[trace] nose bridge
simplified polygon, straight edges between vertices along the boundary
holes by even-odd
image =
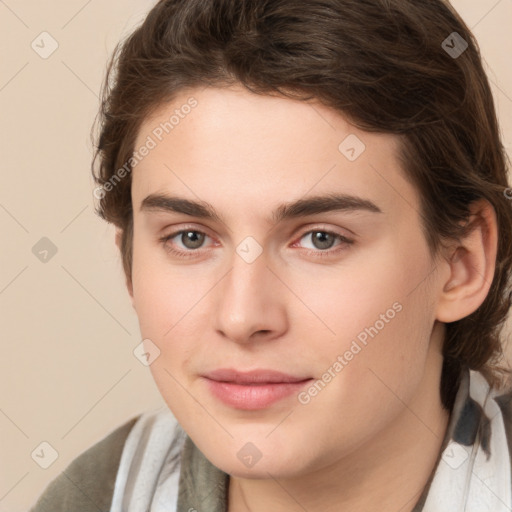
[[[224,298],[226,303],[229,307],[233,318],[238,316],[240,320],[248,316],[249,311],[251,311],[254,318],[258,309],[262,307],[264,303],[263,296],[267,293],[266,286],[269,271],[267,267],[267,260],[266,255],[262,253],[254,257],[250,247],[248,251],[244,243],[240,244],[232,258],[232,269],[227,279],[223,292]]]
[[[279,294],[275,292],[277,284],[273,275],[268,266],[268,259],[265,253],[250,240],[246,240],[240,243],[232,257],[230,270],[223,280],[223,284],[219,289],[216,328],[229,338],[239,342],[247,341],[256,331],[277,332],[284,328],[285,322],[283,304],[279,304]]]

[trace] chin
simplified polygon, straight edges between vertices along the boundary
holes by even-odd
[[[226,452],[232,452],[232,448],[228,448],[216,456],[207,456],[211,463],[224,472],[234,477],[248,479],[290,478],[296,475],[299,468],[297,464],[297,457],[283,457],[283,453],[278,450],[273,450],[271,457],[260,452],[260,458],[257,460],[257,453],[253,448],[243,444],[242,448],[237,447],[233,457],[226,458]],[[255,458],[252,462],[249,457],[251,450]]]

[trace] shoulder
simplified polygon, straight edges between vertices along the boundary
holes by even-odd
[[[76,512],[108,512],[115,484],[116,476],[125,442],[131,430],[141,415],[132,418],[114,430],[73,460],[62,473],[55,478],[46,488],[29,512],[68,512],[72,510]]]

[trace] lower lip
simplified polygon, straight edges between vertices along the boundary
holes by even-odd
[[[291,383],[272,383],[257,385],[244,385],[226,382],[222,382],[216,381],[206,378],[209,388],[213,395],[229,406],[239,409],[248,410],[254,410],[263,409],[278,401],[298,392],[308,383],[314,379],[308,379],[303,381]]]

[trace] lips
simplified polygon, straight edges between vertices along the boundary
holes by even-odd
[[[310,376],[294,376],[277,371],[268,369],[259,369],[243,372],[232,369],[217,369],[202,376],[218,382],[226,382],[244,385],[245,384],[249,385],[275,383],[292,383],[301,382],[310,379]]]
[[[309,377],[295,376],[272,370],[261,369],[244,372],[231,369],[217,369],[202,376],[210,393],[224,404],[236,409],[249,410],[257,410],[267,408],[274,403],[299,392],[305,385],[313,379]]]

